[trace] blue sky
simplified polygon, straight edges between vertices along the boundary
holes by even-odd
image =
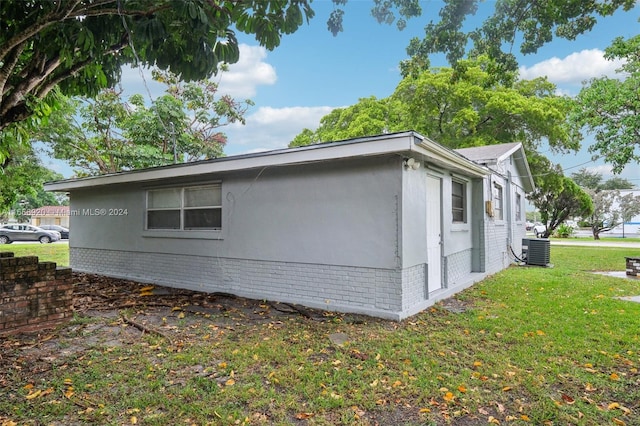
[[[220,93],[227,93],[239,99],[250,98],[256,103],[248,112],[245,126],[231,125],[223,130],[229,135],[225,153],[231,155],[286,147],[290,140],[304,128],[316,129],[321,117],[335,108],[355,104],[359,98],[373,96],[381,98],[391,95],[400,80],[398,62],[407,58],[406,47],[412,37],[423,37],[425,25],[431,20],[438,20],[439,1],[422,1],[423,16],[410,20],[406,29],[400,31],[393,25],[378,24],[369,12],[374,2],[367,0],[350,0],[345,7],[344,32],[335,37],[326,29],[326,20],[333,7],[331,0],[316,0],[311,4],[317,15],[295,33],[284,37],[280,46],[271,52],[262,48],[249,36],[238,34],[241,44],[240,62],[230,67],[230,71],[219,75]],[[606,75],[613,76],[618,65],[604,60],[602,52],[616,36],[629,37],[638,34],[640,6],[629,12],[619,12],[611,18],[601,18],[594,30],[574,41],[556,40],[540,49],[538,53],[520,58],[522,78],[531,78],[545,74],[565,94],[576,95],[585,79]],[[609,176],[609,168],[601,162],[587,163],[591,157],[584,147],[581,153],[559,156],[548,153],[553,160],[562,165],[567,175],[584,167]],[[148,97],[160,96],[162,89],[153,83],[148,72],[144,80],[139,70],[126,69],[123,75],[122,86],[126,93],[142,93]],[[627,166],[622,175],[640,186],[640,165]],[[494,3],[490,0],[482,3],[476,22],[491,12]],[[449,66],[441,55],[432,58],[433,66]],[[60,171],[68,177],[72,172],[64,167]],[[587,138],[582,145],[591,143]]]

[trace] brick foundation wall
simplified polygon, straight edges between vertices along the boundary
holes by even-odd
[[[640,257],[626,257],[626,275],[635,276],[640,276]]]
[[[59,325],[70,320],[73,315],[73,289],[71,268],[60,268],[53,262],[40,262],[36,256],[16,257],[11,252],[0,252],[0,336],[25,332],[34,332]]]
[[[359,313],[391,319],[402,318],[402,271],[398,269],[373,268],[337,265],[265,261],[202,256],[136,252],[70,247],[70,260],[74,270],[186,289],[207,292],[225,292],[244,297],[300,304],[314,308]]]

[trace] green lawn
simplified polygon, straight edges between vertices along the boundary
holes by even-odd
[[[50,261],[55,262],[60,266],[69,266],[69,249],[68,242],[66,241],[48,244],[23,244],[15,243],[7,245],[0,245],[0,252],[13,252],[16,257],[23,256],[38,256],[40,261]]]
[[[262,322],[245,318],[230,311],[217,316],[195,318],[189,312],[169,328],[158,322],[154,327],[172,333],[172,341],[147,333],[124,346],[96,344],[89,350],[68,355],[36,375],[26,374],[29,367],[0,369],[0,420],[32,425],[61,424],[329,425],[640,425],[640,304],[616,299],[620,296],[640,295],[640,281],[597,275],[591,271],[623,271],[625,256],[640,254],[638,249],[551,246],[552,268],[514,266],[455,296],[468,309],[460,313],[450,312],[442,303],[400,323],[332,313],[323,323],[297,315],[284,321]],[[99,321],[80,317],[65,332],[89,337],[89,327],[126,326],[113,318]],[[10,363],[22,356],[18,342],[1,345],[0,362]],[[334,346],[327,337],[333,333],[346,333],[350,341],[344,346]],[[143,307],[125,312],[143,318]]]

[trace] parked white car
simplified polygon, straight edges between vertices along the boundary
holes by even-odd
[[[543,224],[538,222],[538,223],[535,224],[532,229],[536,237],[539,238],[547,231],[546,225]]]
[[[568,226],[572,227],[574,229],[578,229],[579,227],[576,221],[572,220],[566,220],[564,223]]]

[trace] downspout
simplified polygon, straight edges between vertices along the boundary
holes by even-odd
[[[506,177],[507,187],[505,192],[506,200],[506,207],[505,211],[507,224],[507,247],[512,247],[512,233],[513,229],[512,216],[512,177],[511,170],[509,170]]]

